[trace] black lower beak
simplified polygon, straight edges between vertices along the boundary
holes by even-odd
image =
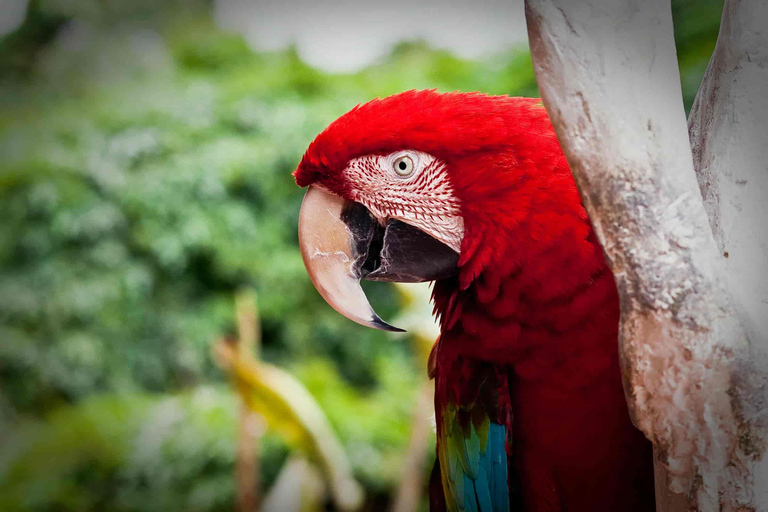
[[[377,256],[370,250],[366,263],[371,263],[372,272],[362,275],[365,279],[375,281],[413,282],[434,281],[455,275],[457,268],[459,255],[451,248],[415,227],[398,220],[390,220],[383,230],[383,239]],[[371,248],[375,250],[377,246],[372,243]]]
[[[348,227],[353,236],[356,255],[355,267],[361,278],[373,281],[405,282],[409,283],[439,280],[456,274],[459,255],[451,248],[417,228],[398,220],[390,219],[385,226],[381,226],[365,207],[358,203],[351,203],[342,215],[342,220]]]

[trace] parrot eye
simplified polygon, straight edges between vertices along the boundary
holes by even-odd
[[[397,175],[404,177],[408,176],[412,174],[414,170],[414,162],[408,155],[404,155],[399,157],[394,160],[392,165],[393,169]]]

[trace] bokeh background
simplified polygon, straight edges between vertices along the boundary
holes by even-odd
[[[216,350],[217,343],[244,337],[242,313],[262,327],[257,359],[296,377],[326,416],[333,436],[364,496],[355,506],[368,511],[391,510],[408,464],[418,462],[423,484],[434,460],[433,435],[415,436],[429,410],[419,398],[425,387],[425,340],[364,329],[335,313],[320,298],[306,276],[297,247],[297,217],[303,193],[290,176],[308,143],[324,126],[359,102],[416,87],[534,96],[537,91],[527,47],[521,2],[402,3],[193,1],[111,0],[3,0],[0,4],[0,320],[0,511],[226,511],[238,508],[237,460],[242,451],[242,398],[251,392],[265,422],[256,422],[259,486],[267,496],[283,470],[296,455],[319,469],[322,488],[331,469],[309,437],[297,434],[291,418],[270,422],[270,412],[281,406],[237,375]],[[674,0],[672,4],[685,104],[689,109],[717,37],[722,0]],[[381,317],[428,320],[425,294],[412,296],[387,284],[365,286]],[[301,507],[317,510],[340,508],[332,493],[315,493],[319,498]],[[258,366],[242,370],[258,381]],[[422,495],[417,508],[428,508]]]

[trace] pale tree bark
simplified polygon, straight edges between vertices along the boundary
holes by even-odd
[[[768,2],[757,0],[726,0],[717,45],[689,116],[689,128],[694,166],[714,237],[725,260],[728,283],[737,311],[751,343],[751,355],[757,366],[768,367],[768,277],[768,141]],[[768,504],[768,457],[764,457],[755,469],[754,480],[763,484],[755,488],[758,503]],[[751,400],[745,403],[755,409],[768,409],[768,401]],[[739,377],[755,379],[759,376],[745,372]],[[747,413],[755,416],[758,411],[752,410]]]
[[[768,269],[768,112],[768,2],[756,0],[746,1],[726,0],[718,42],[689,117],[689,128],[695,168],[715,239],[725,258],[730,288],[750,338],[760,342],[764,350],[768,350],[768,271],[758,271]]]
[[[729,290],[729,275],[720,249],[713,236],[694,171],[683,104],[673,35],[670,0],[525,0],[532,59],[541,93],[615,277],[622,305],[619,345],[626,393],[634,423],[655,443],[658,511],[768,510],[760,466],[766,450],[766,368],[757,364],[755,329],[744,326]],[[755,274],[765,272],[765,267],[752,269]]]

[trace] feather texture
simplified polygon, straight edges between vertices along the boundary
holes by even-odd
[[[440,461],[444,461],[443,474],[447,475],[443,480],[443,487],[448,495],[448,510],[455,511],[503,512],[509,511],[509,489],[507,483],[507,458],[505,448],[506,426],[491,422],[485,417],[487,435],[483,440],[471,423],[469,434],[457,429],[442,432],[443,439],[449,439],[440,445]],[[462,458],[456,447],[461,444],[466,453],[468,464],[462,462]]]
[[[436,282],[432,296],[442,332],[430,361],[430,373],[436,380],[435,401],[439,457],[429,486],[432,510],[495,512],[507,510],[590,512],[652,512],[655,508],[651,443],[631,424],[623,392],[618,353],[619,294],[551,124],[540,100],[468,93],[441,94],[434,91],[409,91],[356,107],[330,125],[311,144],[294,174],[298,185],[317,184],[345,198],[355,185],[345,181],[343,170],[351,159],[409,149],[425,152],[442,161],[460,209],[464,228],[457,276]]]
[[[509,465],[507,450],[512,440],[510,427],[511,423],[509,402],[506,398],[506,375],[492,365],[461,360],[455,360],[451,362],[441,361],[436,378],[441,385],[447,379],[457,383],[464,381],[464,386],[441,387],[447,394],[439,393],[436,398],[438,437],[438,461],[443,486],[446,509],[451,512],[507,512],[510,506]],[[450,390],[461,389],[457,394]]]

